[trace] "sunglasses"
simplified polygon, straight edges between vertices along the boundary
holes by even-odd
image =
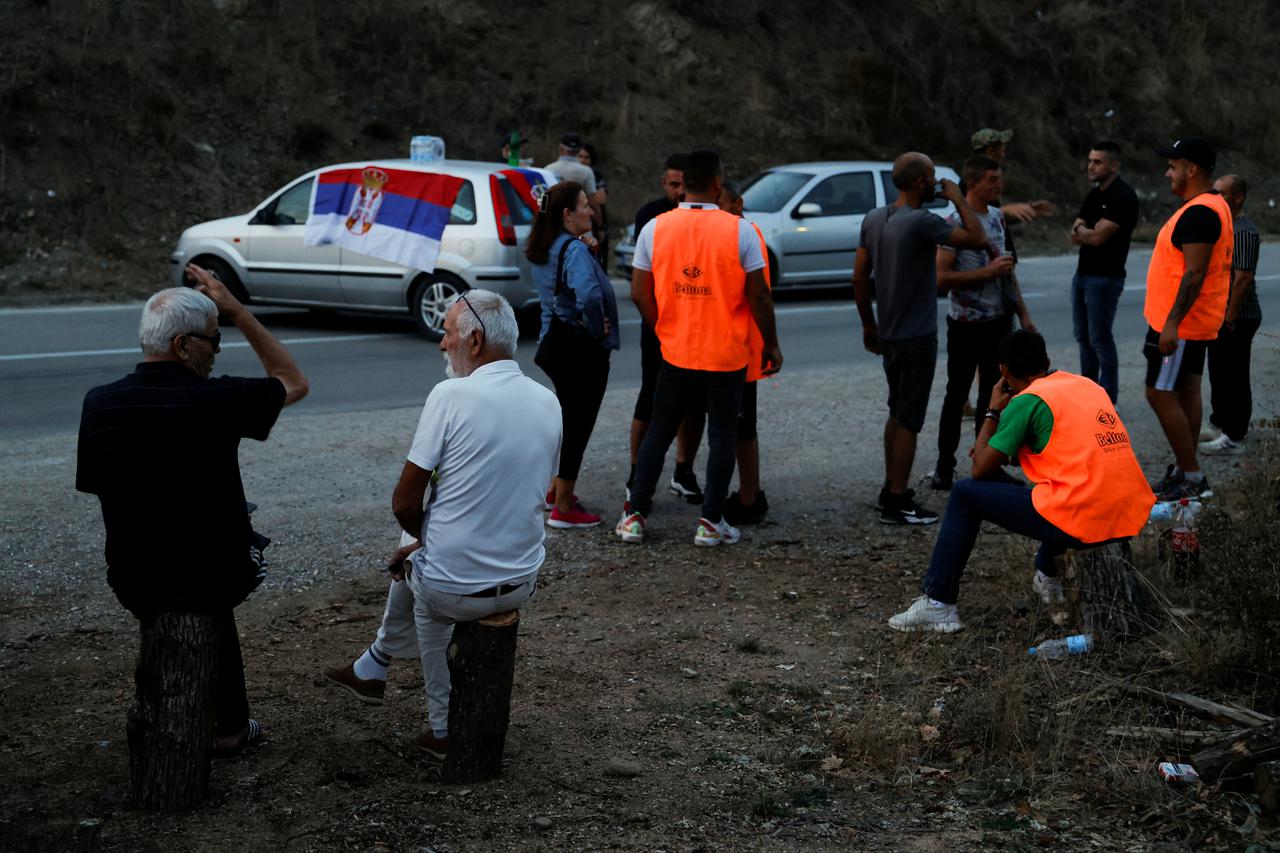
[[[468,300],[466,294],[460,291],[459,297],[467,306],[480,324],[481,330],[487,341],[487,331],[481,317]]]
[[[188,337],[197,338],[207,341],[213,348],[218,348],[222,339],[222,335],[220,329],[211,335],[207,335],[193,332],[182,333]]]

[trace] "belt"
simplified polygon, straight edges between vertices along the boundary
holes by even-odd
[[[528,584],[528,581],[520,584],[504,584],[471,593],[463,594],[466,597],[473,597],[484,598],[499,597],[508,594],[517,590]]]

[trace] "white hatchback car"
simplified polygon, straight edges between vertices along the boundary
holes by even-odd
[[[194,225],[183,232],[170,258],[173,284],[183,285],[183,267],[190,261],[215,271],[240,299],[249,303],[377,312],[410,313],[425,336],[437,341],[443,334],[443,322],[449,299],[470,288],[483,288],[502,293],[516,309],[537,303],[538,295],[522,248],[534,215],[512,183],[502,173],[506,164],[453,160],[420,163],[408,160],[378,160],[325,166],[301,176],[269,196],[251,212]],[[302,243],[315,175],[336,168],[362,168],[368,165],[446,174],[464,179],[442,237],[440,253],[433,273],[411,269],[330,245],[314,247]],[[540,169],[548,185],[557,182],[552,174]]]

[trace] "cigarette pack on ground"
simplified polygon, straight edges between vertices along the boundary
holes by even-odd
[[[1178,782],[1193,783],[1199,781],[1199,776],[1195,769],[1189,764],[1167,762],[1163,762],[1158,765],[1158,770],[1166,782]]]

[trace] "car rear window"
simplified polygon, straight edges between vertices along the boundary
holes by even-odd
[[[781,209],[795,194],[803,186],[812,178],[812,174],[784,171],[762,172],[750,180],[743,194],[743,205],[745,210],[761,212],[775,212]]]
[[[476,224],[476,205],[474,188],[470,181],[465,181],[460,188],[452,208],[448,224],[458,225],[465,224]]]
[[[534,213],[522,198],[510,181],[501,179],[500,183],[513,226],[527,225],[532,224]]]

